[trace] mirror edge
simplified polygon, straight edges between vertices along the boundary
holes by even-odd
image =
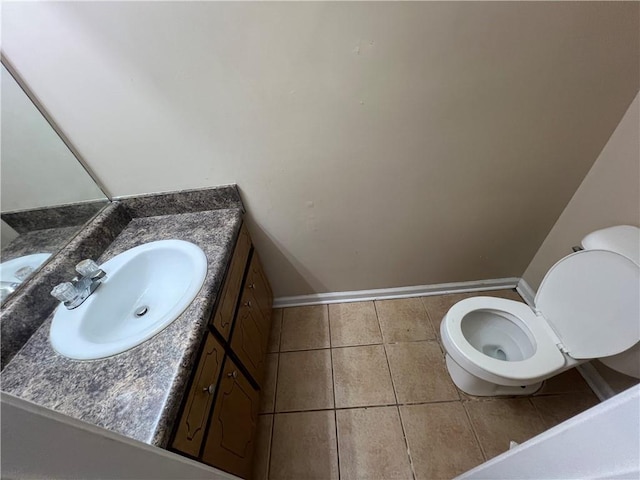
[[[113,197],[108,190],[95,173],[88,165],[82,156],[69,139],[59,127],[53,118],[47,111],[39,100],[37,96],[33,93],[14,67],[3,51],[0,51],[0,62],[6,69],[39,112],[75,158],[106,198],[108,202],[113,201]]]

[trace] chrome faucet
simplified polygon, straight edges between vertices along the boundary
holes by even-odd
[[[66,308],[70,310],[75,308],[82,304],[101,284],[101,280],[107,275],[93,260],[88,259],[82,261],[76,265],[76,271],[81,275],[75,278],[70,282],[66,282],[56,285],[51,292],[51,295],[62,302]]]

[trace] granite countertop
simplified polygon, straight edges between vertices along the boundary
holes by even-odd
[[[72,226],[46,229],[33,231],[21,234],[7,245],[3,247],[0,256],[3,262],[27,255],[38,253],[49,253],[53,254],[60,250],[83,226]]]
[[[202,288],[192,303],[178,319],[153,338],[124,353],[104,359],[89,361],[75,361],[62,356],[53,351],[48,338],[53,313],[8,364],[1,374],[3,391],[73,417],[155,446],[166,447],[202,340],[207,330],[207,323],[221,285],[242,221],[242,209],[234,208],[180,214],[135,218],[126,227],[97,261],[101,263],[126,250],[147,242],[165,239],[180,239],[200,245],[208,258],[208,271]]]

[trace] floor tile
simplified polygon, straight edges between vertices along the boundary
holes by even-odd
[[[424,306],[420,298],[409,298],[403,299],[376,301],[375,304],[384,341],[388,342],[430,340],[435,338],[435,334]]]
[[[460,398],[446,368],[443,354],[436,341],[428,342],[418,342],[400,343],[385,345],[397,398],[399,403],[412,403],[455,400]]]
[[[332,349],[336,408],[395,404],[396,402],[387,361],[382,344],[369,346],[348,347]]]
[[[446,402],[433,404],[400,406],[400,412],[406,435],[413,466],[417,479],[450,479],[482,463],[484,459],[466,414],[460,402]]]
[[[280,340],[282,325],[283,309],[272,309],[272,321],[271,330],[267,346],[267,352],[269,353],[278,352],[280,347]]]
[[[521,443],[531,438],[545,430],[542,419],[528,398],[517,398],[515,399],[498,399],[462,402],[467,411],[487,460],[509,449],[510,440]]]
[[[276,393],[276,412],[334,408],[334,404],[330,349],[306,351],[281,353],[279,363]]]
[[[260,415],[258,418],[258,422],[254,455],[253,460],[253,465],[252,480],[267,480],[268,475],[272,429],[273,421],[273,415]]]
[[[358,302],[354,303],[347,303],[333,304],[329,305],[329,316],[331,339],[331,347],[376,344],[382,343],[382,337],[377,318],[375,307],[373,302]]]
[[[552,394],[578,392],[591,392],[591,389],[582,376],[574,367],[572,369],[565,371],[546,380],[545,381],[542,387],[535,395],[546,394]]]
[[[283,309],[282,316],[282,333],[280,337],[280,351],[284,352],[296,350],[309,350],[315,348],[329,348],[329,317],[326,305],[314,305],[307,307],[296,307]]]
[[[359,409],[337,410],[338,443],[340,462],[340,475],[342,480],[357,479],[412,479],[412,474],[397,407],[393,406]]]
[[[278,365],[278,353],[266,354],[265,370],[260,397],[260,406],[259,413],[273,413],[274,410],[276,385]]]
[[[600,400],[591,392],[583,392],[579,393],[538,396],[531,399],[535,407],[541,416],[545,426],[548,429],[598,404]]]
[[[338,464],[336,434],[335,415],[334,411],[327,410],[322,411],[276,414],[274,418],[273,435],[269,478],[273,480],[288,479],[295,480],[308,479],[329,480],[338,478]]]
[[[328,316],[327,305],[315,305],[311,306],[287,308],[283,310],[283,317],[280,350],[285,351],[304,350],[330,347]]]

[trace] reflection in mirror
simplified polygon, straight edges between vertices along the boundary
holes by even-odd
[[[1,109],[0,187],[1,232],[0,253],[0,302],[2,302],[53,255],[65,245],[77,231],[107,203],[107,198],[6,68],[2,64],[0,105]]]

